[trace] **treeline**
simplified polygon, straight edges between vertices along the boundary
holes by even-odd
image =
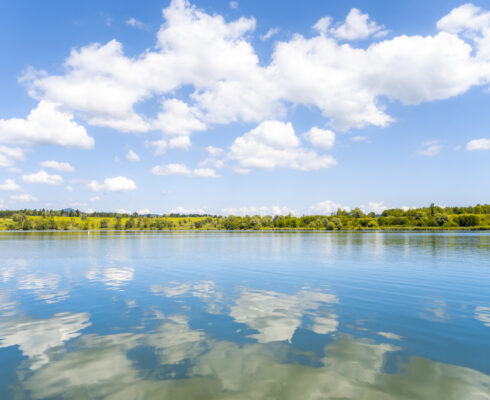
[[[179,214],[159,215],[148,215],[108,213],[84,213],[78,210],[6,210],[0,211],[0,229],[7,230],[170,230],[262,230],[285,229],[326,230],[424,229],[490,229],[490,205],[478,205],[471,207],[438,207],[433,204],[428,207],[413,209],[388,209],[377,215],[373,212],[365,214],[359,207],[348,212],[341,209],[329,216],[320,215],[300,216],[241,216],[183,215]]]
[[[158,215],[160,214],[146,214],[142,215],[135,213],[101,212],[86,213],[82,211],[73,209],[55,210],[48,210],[42,209],[38,210],[32,209],[23,209],[21,210],[0,210],[0,218],[11,218],[16,214],[21,214],[27,216],[57,217],[79,217],[83,216],[103,218],[123,218],[144,216],[149,217],[168,217],[172,218],[195,217],[205,217],[209,216],[213,217],[213,215],[207,214],[187,214],[173,213]]]

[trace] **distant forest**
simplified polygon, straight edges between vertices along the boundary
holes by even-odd
[[[404,210],[400,209],[388,209],[377,215],[373,212],[365,214],[359,207],[349,211],[339,209],[331,215],[277,216],[263,216],[257,215],[247,216],[227,216],[190,214],[186,215],[180,214],[155,215],[123,214],[111,212],[100,212],[86,213],[74,209],[56,210],[0,210],[0,230],[40,231],[49,230],[69,231],[74,230],[331,230],[416,230],[457,229],[490,230],[490,204],[467,207],[440,207],[432,204],[428,207]]]

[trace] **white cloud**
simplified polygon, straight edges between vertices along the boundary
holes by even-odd
[[[106,190],[112,192],[121,192],[132,191],[136,189],[136,185],[133,180],[123,176],[119,176],[112,178],[105,178],[104,183],[100,183],[96,180],[91,181],[87,185],[88,188],[94,191],[99,191]]]
[[[146,26],[146,24],[138,20],[133,17],[132,17],[127,20],[124,22],[128,25],[132,27],[140,29],[144,29]]]
[[[195,107],[190,107],[183,101],[176,99],[171,99],[163,101],[163,112],[159,113],[157,119],[154,123],[154,127],[167,134],[188,135],[195,131],[201,131],[206,129],[206,125],[196,117],[200,114]]]
[[[179,214],[205,214],[205,210],[202,208],[187,208],[180,206],[177,207],[177,208],[170,211],[170,213]]]
[[[0,184],[0,191],[17,191],[21,189],[19,185],[12,179],[6,179],[4,183],[2,184]]]
[[[278,167],[297,169],[305,171],[327,168],[336,165],[336,161],[331,156],[325,155],[318,155],[315,151],[309,150],[300,146],[300,141],[295,134],[291,123],[286,123],[279,121],[264,121],[255,128],[235,140],[230,148],[229,158],[238,161],[240,167],[246,169],[272,169]]]
[[[209,168],[197,168],[193,170],[183,164],[169,164],[165,165],[158,165],[153,167],[150,171],[152,174],[160,176],[173,175],[193,176],[200,177],[212,178],[217,177],[215,171]]]
[[[15,147],[16,148],[0,145],[0,167],[11,167],[16,160],[23,160],[25,157],[23,149]],[[0,137],[1,139],[1,132]]]
[[[221,209],[221,215],[234,215],[238,216],[251,215],[259,215],[263,216],[268,215],[274,216],[275,215],[299,215],[298,211],[285,206],[279,206],[261,206],[259,207],[253,206],[234,208],[235,207]]]
[[[427,141],[423,143],[423,148],[418,151],[419,156],[420,155],[427,156],[434,156],[438,154],[439,154],[443,147],[444,146],[437,141]]]
[[[199,166],[203,167],[210,166],[217,169],[220,169],[224,167],[224,161],[220,158],[224,156],[224,151],[222,148],[218,148],[213,146],[208,146],[207,145],[206,150],[208,154],[208,157],[199,163]]]
[[[74,168],[67,162],[60,162],[52,160],[48,160],[50,161],[46,161],[39,163],[42,167],[55,169],[60,171],[73,172]]]
[[[168,164],[166,165],[155,166],[151,169],[151,173],[155,175],[191,175],[192,171],[186,165],[182,164]]]
[[[172,148],[188,149],[191,145],[191,142],[188,136],[178,136],[171,138],[169,141],[169,147]]]
[[[29,358],[31,370],[37,369],[50,362],[50,350],[57,349],[57,354],[60,354],[59,350],[63,349],[64,343],[81,335],[81,331],[91,325],[88,313],[81,313],[75,314],[66,312],[55,314],[51,318],[43,319],[26,319],[14,321],[6,321],[0,324],[0,347],[17,346],[24,356]]]
[[[73,114],[61,110],[55,103],[47,101],[40,101],[37,107],[30,112],[26,119],[15,118],[9,119],[0,119],[0,141],[5,143],[25,145],[46,144],[53,144],[65,147],[79,147],[88,149],[94,147],[94,142],[93,138],[89,137],[84,127],[76,123],[73,119]]]
[[[486,12],[474,6],[455,22],[444,17],[438,22],[439,32],[429,36],[403,35],[358,48],[352,43],[339,43],[338,39],[353,40],[384,33],[382,28],[357,9],[352,9],[343,23],[335,25],[330,17],[323,17],[315,26],[319,34],[308,38],[296,33],[288,41],[278,42],[273,49],[270,63],[262,65],[250,39],[256,25],[255,19],[243,17],[229,22],[217,14],[210,15],[183,0],[173,0],[163,12],[164,21],[157,35],[157,46],[133,57],[125,56],[121,43],[115,40],[102,44],[97,43],[73,50],[64,62],[65,70],[61,75],[43,74],[30,70],[23,79],[33,97],[41,100],[38,108],[53,108],[78,129],[85,131],[72,120],[74,113],[91,125],[106,126],[125,132],[146,132],[157,128],[168,134],[187,134],[217,124],[236,122],[260,123],[266,120],[283,118],[289,109],[301,105],[320,111],[334,129],[345,130],[373,125],[383,128],[395,120],[386,112],[386,102],[395,101],[410,104],[446,99],[464,93],[473,86],[487,84],[490,77],[490,48],[487,44],[490,23]],[[149,99],[163,100],[163,111],[157,116],[138,115],[134,106]],[[31,143],[33,139],[24,129],[16,129],[14,134],[5,137]],[[191,89],[188,101],[167,98],[183,87]],[[38,134],[37,141],[60,142],[60,137],[47,139]],[[12,121],[30,124],[28,120],[1,120],[10,126]],[[85,148],[94,145],[85,141]],[[469,42],[466,34],[473,33]],[[60,125],[50,122],[49,127]],[[455,9],[449,15],[460,12]]]
[[[151,213],[151,212],[148,208],[144,208],[144,209],[139,210],[136,212],[140,215],[146,215]]]
[[[304,137],[312,143],[316,147],[324,149],[328,149],[332,148],[335,142],[335,133],[330,130],[326,130],[316,127],[312,127],[308,132],[304,134]]]
[[[315,290],[308,290],[304,289],[295,294],[287,294],[263,290],[243,289],[240,296],[231,308],[230,314],[237,322],[246,324],[257,332],[249,336],[261,343],[267,343],[277,341],[291,341],[296,329],[303,325],[306,315],[311,317],[313,324],[310,329],[320,334],[325,334],[335,332],[338,326],[337,315],[325,310],[329,305],[339,302],[335,295]]]
[[[439,20],[437,24],[438,29],[453,33],[458,33],[467,30],[478,30],[485,29],[490,23],[490,13],[482,13],[482,10],[478,7],[469,3],[453,9],[452,8],[451,12]]]
[[[41,170],[36,173],[22,175],[22,180],[27,183],[42,184],[59,185],[63,183],[63,178],[59,175],[55,174],[49,175],[45,170]]]
[[[240,6],[239,5],[238,1],[230,1],[229,6],[230,4],[230,8],[235,9],[236,9]]]
[[[482,138],[480,139],[476,139],[472,140],[467,143],[466,148],[467,151],[478,150],[490,150],[490,139]]]
[[[98,281],[103,283],[113,289],[119,289],[127,284],[134,279],[134,268],[130,267],[111,267],[101,270],[96,268],[92,268],[88,271],[86,275],[87,279],[94,281]]]
[[[129,149],[128,153],[126,155],[126,159],[130,161],[136,162],[140,161],[140,157],[131,149]]]
[[[380,214],[385,210],[387,209],[386,205],[382,201],[380,202],[368,202],[368,204],[367,205],[363,205],[360,207],[362,211],[366,213],[373,212],[376,214]]]
[[[99,201],[100,199],[100,197],[98,196],[94,196],[89,199],[91,201]]]
[[[223,154],[224,150],[221,148],[216,147],[212,146],[207,146],[206,149],[210,157],[217,157]]]
[[[145,144],[147,147],[152,146],[155,148],[155,155],[160,155],[164,154],[168,146],[167,140],[163,139],[159,139],[161,140],[151,141],[146,141]]]
[[[387,32],[383,30],[384,26],[378,26],[374,21],[370,21],[368,14],[364,14],[358,9],[352,8],[342,24],[334,28],[329,29],[329,33],[342,40],[352,40],[365,39],[374,34],[381,36]],[[323,23],[316,27],[321,32],[327,27]]]
[[[461,34],[465,37],[473,41],[476,47],[476,57],[481,59],[490,60],[490,12],[482,9],[472,4],[465,4],[454,9],[447,15],[440,19],[437,23],[438,29],[454,34]]]
[[[265,41],[269,39],[273,36],[277,34],[279,31],[279,29],[277,28],[271,28],[265,33],[267,34],[261,35],[259,36],[260,40]]]
[[[329,215],[336,212],[339,209],[347,211],[350,211],[350,207],[337,203],[334,202],[330,200],[326,200],[324,201],[319,203],[314,206],[310,207],[310,212],[314,214],[325,215]]]
[[[72,192],[74,190],[72,186],[68,185],[67,187],[66,185],[66,190],[70,192]]]
[[[16,195],[10,196],[10,200],[14,201],[25,202],[31,202],[38,201],[38,199],[32,195],[30,194],[19,194],[21,195]]]
[[[217,177],[217,176],[214,170],[209,168],[197,168],[192,171],[192,175],[194,176],[201,177],[209,178],[213,178]]]

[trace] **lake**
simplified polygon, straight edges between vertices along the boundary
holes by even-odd
[[[314,232],[310,233],[264,232],[57,232],[49,233],[0,233],[0,399],[409,399],[490,399],[490,233],[396,233]]]

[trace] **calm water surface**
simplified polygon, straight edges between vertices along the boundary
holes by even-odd
[[[0,399],[425,399],[490,399],[490,235],[486,233],[220,233],[201,232],[95,233],[0,233]]]

